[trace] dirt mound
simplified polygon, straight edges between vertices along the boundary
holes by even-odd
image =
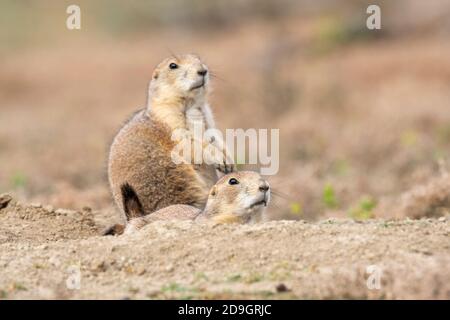
[[[49,241],[53,241],[67,239],[81,239],[98,233],[98,227],[94,219],[94,214],[90,208],[86,208],[81,211],[77,211],[64,209],[55,209],[51,206],[43,206],[37,203],[29,205],[22,204],[11,197],[7,195],[1,195],[0,208],[4,207],[0,212],[0,243],[9,243],[13,242],[30,243],[34,244]]]
[[[448,173],[440,177],[436,178],[427,184],[418,186],[406,193],[402,194],[402,203],[400,207],[400,216],[406,216],[414,218],[427,217],[436,217],[443,216],[450,213],[450,176]]]
[[[2,298],[218,298],[432,298],[450,299],[450,274],[446,271],[450,261],[450,224],[448,218],[394,221],[369,221],[360,223],[350,220],[327,220],[316,223],[297,221],[276,221],[254,225],[201,225],[190,222],[157,222],[147,226],[136,234],[117,237],[102,237],[98,235],[103,226],[98,223],[94,213],[88,210],[79,211],[53,210],[45,207],[21,205],[12,200],[0,213],[0,294]],[[374,279],[381,288],[370,286]],[[369,278],[375,274],[378,278]]]

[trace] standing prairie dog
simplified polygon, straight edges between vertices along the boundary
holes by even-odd
[[[268,182],[264,180],[258,173],[249,171],[242,171],[229,174],[222,177],[210,190],[206,206],[203,210],[187,205],[173,205],[159,210],[149,215],[145,215],[139,198],[134,191],[132,186],[126,183],[122,187],[124,209],[128,221],[126,226],[119,233],[130,234],[152,222],[162,220],[180,220],[209,221],[217,223],[253,223],[263,220],[264,211],[270,200],[270,188]]]
[[[196,55],[189,54],[176,57],[167,58],[158,65],[153,73],[149,88],[146,108],[136,113],[121,129],[115,137],[110,149],[108,167],[109,181],[113,196],[118,207],[124,212],[121,186],[127,183],[132,185],[137,195],[141,200],[142,210],[147,214],[162,208],[175,204],[184,204],[199,208],[203,208],[206,203],[209,189],[214,185],[221,173],[225,174],[234,171],[232,161],[228,159],[225,152],[219,154],[219,160],[209,161],[213,165],[201,164],[196,164],[192,162],[177,164],[172,160],[171,153],[178,142],[172,140],[172,133],[178,129],[190,132],[196,124],[206,129],[214,128],[214,122],[210,108],[207,102],[207,97],[209,82],[208,68]]]

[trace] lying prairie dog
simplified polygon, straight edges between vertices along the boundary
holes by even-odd
[[[201,210],[195,207],[187,205],[172,205],[149,214],[146,216],[140,201],[131,185],[125,184],[121,187],[123,200],[123,206],[127,219],[127,223],[125,227],[116,225],[115,232],[110,232],[106,234],[115,234],[122,233],[129,234],[138,230],[151,222],[163,220],[189,220],[201,222],[210,221],[221,224],[224,223],[254,223],[263,220],[264,216],[264,211],[270,200],[270,188],[268,182],[263,179],[257,172],[245,171],[240,172],[235,172],[224,176],[211,188],[205,209]]]

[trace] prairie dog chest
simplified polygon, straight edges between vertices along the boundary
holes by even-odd
[[[186,111],[186,128],[190,131],[192,132],[200,130],[204,131],[204,130],[208,129],[207,121],[203,108],[200,106],[193,106]]]

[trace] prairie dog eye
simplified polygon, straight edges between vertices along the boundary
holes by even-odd
[[[179,66],[175,63],[170,63],[169,66],[170,69],[177,69],[178,67]]]
[[[239,181],[237,179],[233,178],[232,178],[228,181],[229,185],[234,185],[239,184]]]

